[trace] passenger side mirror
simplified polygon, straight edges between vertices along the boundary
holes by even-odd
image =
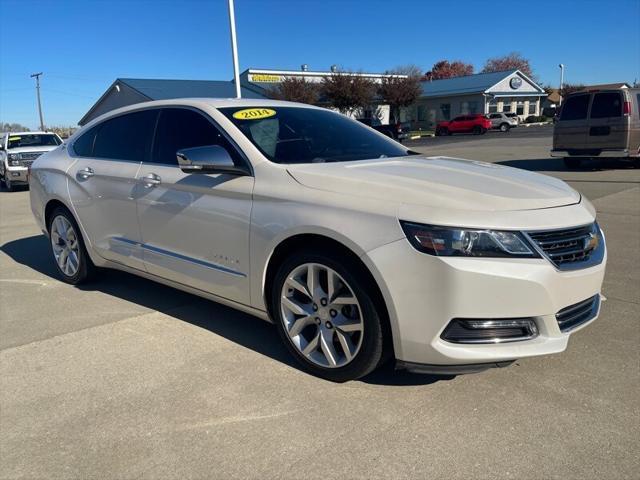
[[[218,145],[211,145],[209,146],[196,147],[179,150],[176,154],[179,167],[186,173],[225,173],[237,175],[250,175],[248,169],[236,165],[226,149]]]

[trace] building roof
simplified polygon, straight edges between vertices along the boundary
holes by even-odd
[[[587,90],[603,90],[612,89],[627,88],[631,88],[631,85],[625,82],[620,82],[618,83],[601,84],[591,85],[587,85],[582,88],[582,91]]]
[[[516,72],[518,70],[510,70],[508,71],[482,73],[459,77],[421,82],[422,84],[423,96],[435,96],[456,95],[468,93],[484,92],[504,78]]]
[[[505,71],[482,73],[446,79],[427,81],[422,81],[422,97],[439,97],[480,93],[484,93],[488,91],[493,95],[502,96],[505,94],[512,96],[526,96],[535,95],[544,96],[545,94],[543,89],[518,69],[514,69]],[[528,85],[527,89],[516,91],[509,91],[502,82],[512,76],[519,76],[523,80],[523,84]]]
[[[227,98],[232,98],[236,95],[234,82],[228,81],[194,80],[145,79],[125,78],[119,78],[118,81],[127,85],[152,100],[160,100],[176,98],[192,98],[196,97]],[[244,87],[241,87],[241,95],[246,98],[258,99],[265,97],[257,93]]]

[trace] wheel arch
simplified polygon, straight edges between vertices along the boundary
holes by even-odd
[[[338,256],[346,257],[357,267],[367,283],[367,287],[373,291],[373,299],[380,311],[383,319],[383,333],[389,340],[387,344],[393,355],[394,340],[390,310],[387,304],[387,298],[384,294],[380,285],[367,262],[351,248],[340,241],[320,233],[297,233],[280,241],[273,250],[266,263],[262,285],[262,292],[264,304],[271,319],[274,319],[271,302],[273,283],[278,268],[291,252],[305,248],[311,248],[318,249],[324,252],[328,251]]]

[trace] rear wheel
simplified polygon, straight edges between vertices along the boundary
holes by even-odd
[[[581,158],[575,157],[564,157],[564,162],[567,167],[571,169],[579,168],[581,166],[582,160]]]
[[[61,276],[63,281],[75,285],[83,283],[91,279],[95,272],[95,268],[87,252],[78,226],[74,219],[67,209],[58,206],[50,217],[48,228],[53,258],[57,269]]]
[[[344,261],[339,262],[326,255],[310,251],[300,251],[287,259],[280,267],[275,275],[271,301],[273,315],[279,332],[287,348],[300,364],[309,372],[332,381],[342,382],[359,378],[373,371],[383,360],[383,336],[382,319],[370,294],[371,290],[357,268]]]

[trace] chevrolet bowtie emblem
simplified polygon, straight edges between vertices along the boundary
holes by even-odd
[[[596,235],[592,232],[590,232],[588,237],[584,238],[583,241],[583,249],[586,251],[590,251],[595,249],[598,245],[599,241],[597,235]]]

